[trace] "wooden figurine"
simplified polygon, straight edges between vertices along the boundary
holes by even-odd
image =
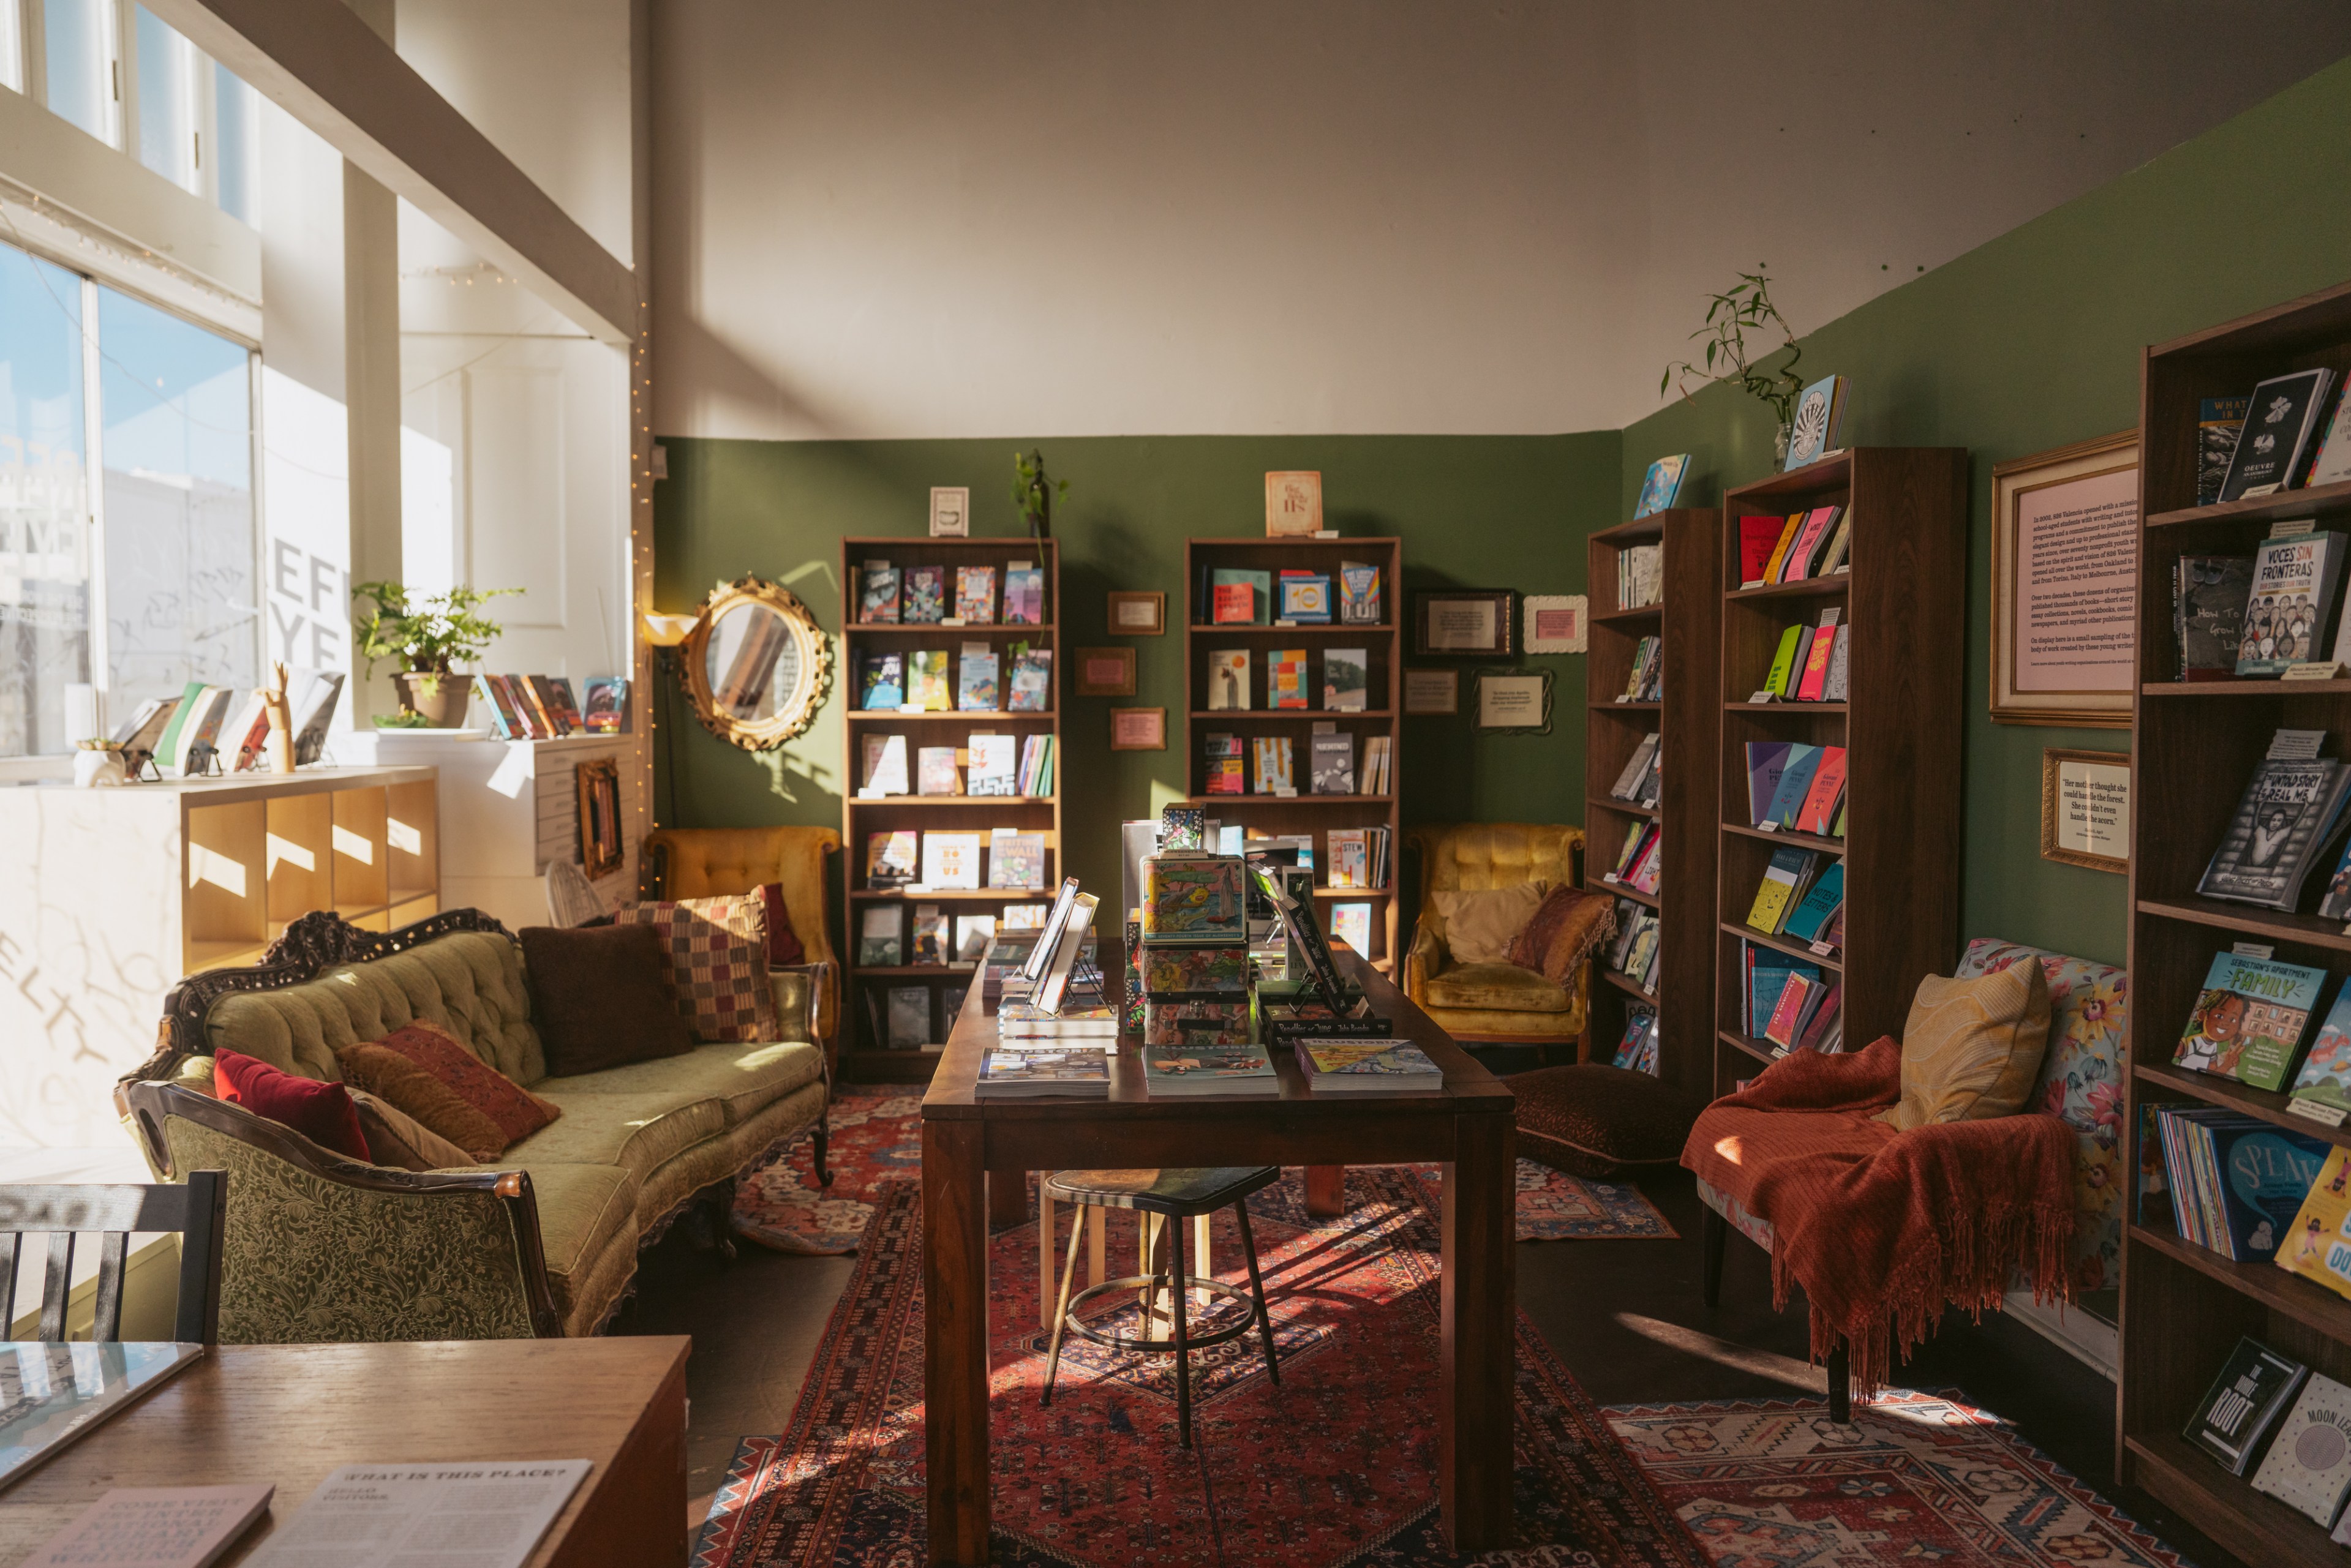
[[[292,774],[296,768],[293,747],[287,666],[281,662],[274,662],[271,667],[271,683],[258,693],[264,702],[268,732],[266,744],[269,771],[274,774]]]

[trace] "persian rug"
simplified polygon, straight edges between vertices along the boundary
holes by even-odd
[[[1249,1199],[1275,1327],[1280,1384],[1270,1381],[1255,1335],[1194,1354],[1194,1448],[1177,1447],[1172,1357],[1119,1354],[1080,1339],[1066,1341],[1052,1407],[1039,1406],[1047,1338],[1039,1323],[1037,1239],[1032,1223],[998,1233],[991,1243],[992,1562],[1006,1568],[1103,1568],[1129,1563],[1389,1568],[1464,1563],[1442,1543],[1436,1498],[1439,1233],[1426,1184],[1404,1166],[1349,1171],[1349,1214],[1338,1220],[1309,1219],[1297,1174]],[[876,1568],[922,1563],[925,1549],[920,1197],[914,1183],[883,1186],[852,1281],[831,1317],[787,1431],[743,1441],[695,1547],[694,1568]],[[1514,1547],[1476,1560],[1493,1565],[1705,1568],[1705,1558],[1577,1385],[1521,1317],[1517,1335]],[[1215,1218],[1221,1278],[1244,1279],[1229,1209]],[[1113,1260],[1134,1256],[1134,1216],[1113,1212]],[[1134,1329],[1136,1307],[1123,1294],[1094,1322]]]
[[[1715,1563],[1731,1568],[1876,1568],[1878,1564],[2022,1565],[2099,1563],[2108,1568],[2184,1568],[2184,1560],[2023,1439],[2001,1418],[1947,1396],[1891,1389],[1868,1405],[1855,1404],[1851,1427],[1831,1423],[1822,1400],[1756,1401],[1609,1407],[1606,1420]]]
[[[777,1250],[811,1256],[855,1251],[872,1215],[880,1184],[896,1177],[920,1176],[919,1092],[897,1086],[839,1090],[832,1104],[828,1164],[836,1179],[829,1189],[815,1183],[810,1134],[804,1134],[738,1181],[733,1221],[738,1236]],[[1634,1186],[1580,1179],[1522,1159],[1518,1162],[1518,1240],[1672,1239],[1677,1234],[1656,1207]],[[1035,1213],[1033,1176],[1029,1212]]]

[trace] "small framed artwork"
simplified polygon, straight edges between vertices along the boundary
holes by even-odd
[[[934,487],[930,490],[930,510],[929,531],[931,537],[967,537],[969,519],[969,487]]]
[[[1266,476],[1266,534],[1270,537],[1314,535],[1322,529],[1322,475],[1319,471],[1267,472]]]
[[[1552,675],[1549,670],[1511,669],[1479,672],[1477,681],[1479,729],[1485,731],[1548,734],[1552,728]]]
[[[1513,655],[1513,591],[1420,591],[1415,598],[1415,654],[1449,654],[1472,657],[1509,657]]]
[[[1111,749],[1114,751],[1166,750],[1166,722],[1165,707],[1130,707],[1111,709],[1112,728]]]
[[[2044,748],[2042,778],[2040,852],[2043,859],[2120,874],[2127,873],[2131,810],[2130,755],[2126,752]]]
[[[1109,635],[1165,635],[1166,597],[1164,591],[1118,591],[1107,594],[1107,621]]]
[[[1453,715],[1458,712],[1458,670],[1447,669],[1406,669],[1404,674],[1404,710],[1406,715]]]
[[[1523,600],[1524,648],[1528,653],[1560,653],[1586,652],[1588,597],[1582,595],[1530,595]]]
[[[1083,648],[1076,650],[1077,694],[1081,696],[1117,696],[1135,695],[1136,656],[1133,648]]]
[[[2135,429],[1997,465],[1992,469],[1991,717],[1996,723],[2126,728],[2131,723],[2138,581],[2138,442]]]
[[[585,874],[591,882],[617,871],[623,862],[617,762],[610,758],[581,762],[576,767],[577,821],[580,860]]]

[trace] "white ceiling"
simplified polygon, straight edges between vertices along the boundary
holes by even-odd
[[[1163,5],[935,0],[666,0],[653,11],[656,428],[668,434],[780,438],[1228,433],[1539,433],[1620,426],[1656,408],[1660,369],[1679,352],[1709,290],[1762,262],[1800,332],[2116,176],[2351,51],[2351,7],[2338,1],[1833,0],[1793,7],[1687,0],[1648,5],[1209,0]]]

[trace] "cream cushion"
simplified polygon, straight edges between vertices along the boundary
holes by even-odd
[[[2051,1023],[2051,1001],[2041,965],[2025,962],[1978,978],[1960,980],[1930,976],[1921,980],[1906,1023],[1902,1040],[1901,1100],[1876,1117],[1901,1131],[1938,1123],[1994,1118],[2022,1111],[2042,1065]]]
[[[431,1171],[468,1166],[475,1163],[471,1155],[394,1105],[366,1091],[354,1088],[348,1090],[368,1145],[372,1164],[413,1171]]]
[[[1446,944],[1454,963],[1464,965],[1505,964],[1510,945],[1539,908],[1549,889],[1543,883],[1530,882],[1505,888],[1473,892],[1437,891],[1431,895],[1443,920]]]

